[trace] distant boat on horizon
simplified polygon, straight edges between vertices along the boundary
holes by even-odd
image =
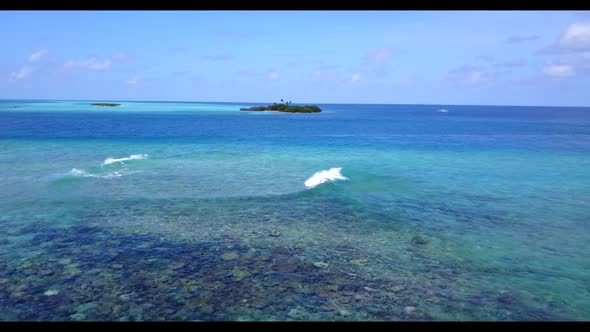
[[[437,112],[446,113],[450,112],[447,110],[449,109],[440,109],[438,110],[437,111]]]

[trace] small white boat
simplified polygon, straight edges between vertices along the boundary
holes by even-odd
[[[450,112],[446,109],[440,109],[438,110],[437,111],[437,112],[446,113]]]

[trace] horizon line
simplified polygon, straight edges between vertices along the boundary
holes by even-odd
[[[558,105],[513,105],[491,104],[464,104],[442,103],[431,104],[413,103],[345,103],[323,102],[319,102],[311,103],[306,102],[296,104],[313,104],[336,105],[408,105],[431,106],[475,106],[510,107],[557,107],[580,108],[590,108],[590,105],[584,106],[580,105],[576,106]],[[109,102],[107,101],[116,102],[146,102],[175,103],[246,103],[250,104],[263,103],[270,103],[268,102],[228,101],[208,101],[200,100],[202,101],[174,100],[140,100],[96,99],[55,99],[33,98],[29,99],[5,98],[0,98],[0,101],[78,101]]]

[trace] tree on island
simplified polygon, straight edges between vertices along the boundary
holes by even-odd
[[[274,102],[273,104],[274,106],[281,105],[281,104],[287,106],[291,105],[291,101],[286,101],[282,98],[281,98],[279,103]]]

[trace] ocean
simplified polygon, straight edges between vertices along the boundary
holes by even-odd
[[[237,321],[395,321],[404,320],[445,321],[590,320],[590,258],[587,251],[590,238],[590,108],[442,105],[318,104],[324,112],[312,114],[239,111],[243,107],[267,103],[120,102],[121,107],[94,107],[91,101],[1,100],[0,109],[0,320],[39,321],[87,320],[94,321],[212,320]]]

